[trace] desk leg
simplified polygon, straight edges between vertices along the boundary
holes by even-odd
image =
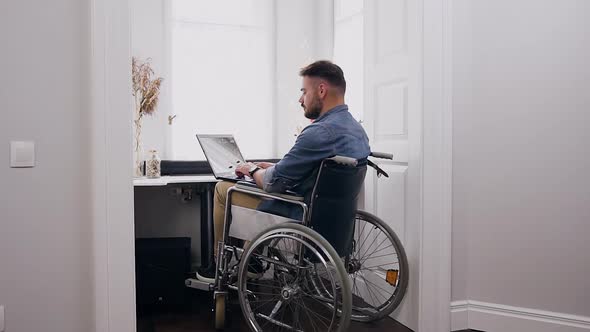
[[[213,259],[214,224],[213,217],[213,204],[215,183],[206,183],[206,189],[201,198],[201,266],[207,267],[212,263]]]

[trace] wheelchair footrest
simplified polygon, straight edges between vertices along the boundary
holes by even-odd
[[[186,287],[202,290],[207,291],[209,291],[213,289],[213,285],[194,278],[189,278],[185,280],[185,283]]]

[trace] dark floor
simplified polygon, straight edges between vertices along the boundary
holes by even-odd
[[[214,331],[214,316],[212,310],[212,294],[195,290],[191,295],[190,304],[180,310],[171,310],[161,311],[149,315],[145,314],[138,318],[137,328],[137,332],[183,332]],[[360,323],[352,322],[349,331],[362,332],[369,331],[376,332],[380,331],[397,332],[411,332],[410,329],[390,318],[387,318],[375,323]],[[233,302],[228,306],[226,331],[250,331],[245,323],[238,302]]]

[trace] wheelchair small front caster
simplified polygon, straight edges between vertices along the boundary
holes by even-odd
[[[225,327],[226,302],[226,294],[217,294],[215,297],[215,329],[218,330],[223,330]]]

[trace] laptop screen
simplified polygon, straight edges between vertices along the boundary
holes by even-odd
[[[213,172],[216,177],[235,177],[235,170],[237,165],[244,163],[244,159],[234,139],[233,135],[196,135],[210,166]]]

